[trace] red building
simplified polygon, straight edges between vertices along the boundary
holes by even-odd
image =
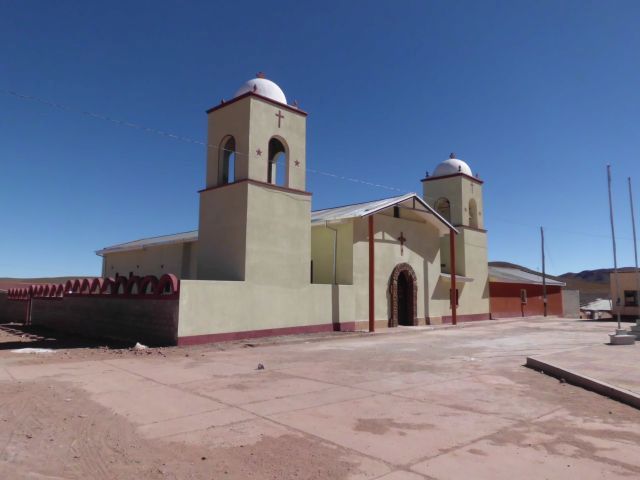
[[[489,266],[490,313],[493,319],[542,315],[544,314],[542,275],[528,272],[514,268]],[[563,316],[562,288],[565,284],[547,277],[546,281],[547,303],[547,315]]]

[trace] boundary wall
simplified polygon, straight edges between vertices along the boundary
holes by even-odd
[[[181,284],[175,275],[167,274],[159,278],[153,276],[80,279],[70,280],[63,284],[42,284],[8,290],[5,305],[0,304],[2,320],[20,322],[93,338],[142,343],[152,345],[173,345],[177,344],[179,290]]]

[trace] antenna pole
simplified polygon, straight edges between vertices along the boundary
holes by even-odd
[[[637,246],[636,233],[635,218],[633,201],[631,181],[631,177],[628,177],[628,184],[630,205],[632,226],[633,238],[634,253],[635,265],[635,270],[637,283],[636,290],[636,307],[640,307],[640,271],[638,265],[638,257]],[[640,313],[636,318],[636,319],[640,319]]]
[[[613,208],[611,190],[611,166],[607,165],[608,196],[609,202],[610,217],[612,240],[613,252],[614,268],[615,290],[617,313],[618,330],[621,330],[620,309],[620,301],[619,284],[617,264],[617,259],[615,235],[614,224]],[[613,305],[613,298],[612,303]]]
[[[547,315],[547,297],[546,282],[545,259],[545,253],[544,232],[542,225],[540,228],[541,238],[542,267],[542,278],[543,300],[543,312],[545,318]]]

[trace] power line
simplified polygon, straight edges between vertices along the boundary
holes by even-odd
[[[63,111],[82,115],[114,124],[118,126],[130,128],[188,143],[225,151],[220,146],[211,144],[185,136],[166,131],[153,128],[123,120],[118,119],[94,112],[74,108],[64,104],[47,100],[36,96],[24,94],[12,90],[0,89],[0,92],[22,100],[36,102]],[[406,191],[395,187],[356,178],[318,170],[306,167],[306,171],[311,173],[341,180],[373,187],[405,193]],[[232,152],[236,155],[248,156],[250,154],[243,152],[234,151]]]

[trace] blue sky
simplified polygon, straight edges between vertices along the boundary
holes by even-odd
[[[632,265],[633,257],[626,178],[631,175],[636,194],[640,199],[640,1],[509,1],[189,2],[177,1],[46,2],[0,0],[0,253],[0,276],[95,275],[101,270],[95,249],[132,239],[196,229],[199,189],[203,187],[205,167],[204,147],[91,118],[75,111],[88,111],[205,141],[206,109],[231,96],[241,84],[262,69],[309,113],[307,167],[421,193],[420,178],[454,150],[485,182],[485,224],[489,231],[489,259],[510,261],[539,269],[539,225],[546,226],[548,270],[553,273],[612,266],[606,193],[606,163],[612,163],[620,264]],[[315,209],[383,197],[395,192],[308,173]],[[70,112],[7,95],[6,89],[68,105]]]

